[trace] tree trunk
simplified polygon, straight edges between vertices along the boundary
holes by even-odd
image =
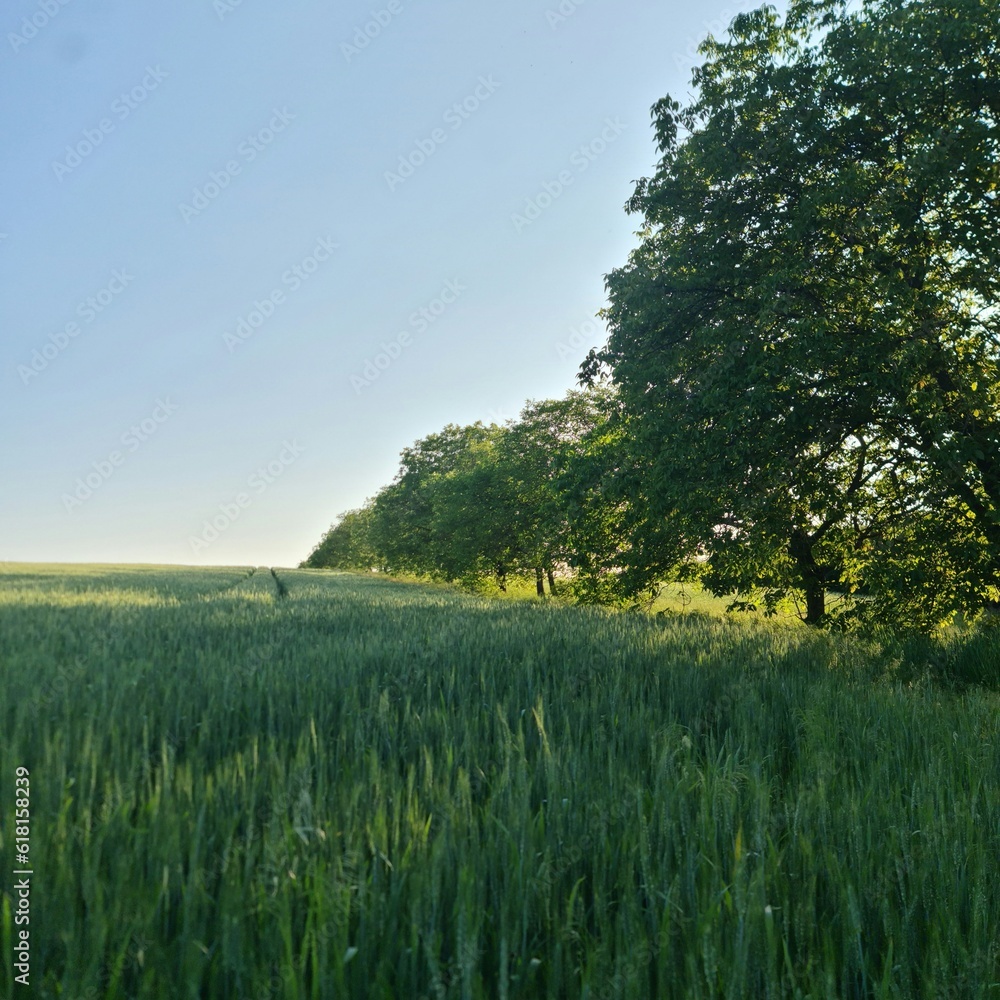
[[[549,585],[551,595],[555,596],[556,592],[556,587],[554,574],[551,567],[547,569],[547,574]]]
[[[822,623],[825,617],[825,605],[826,583],[824,571],[817,563],[813,551],[813,538],[801,529],[796,529],[792,533],[789,543],[789,552],[799,569],[806,598],[806,616],[804,620],[806,624],[816,626]]]
[[[818,625],[825,618],[825,588],[823,584],[815,579],[806,580],[806,614],[805,623],[811,625]]]
[[[545,597],[543,570],[540,566],[535,568],[536,588],[536,595],[540,597]]]
[[[506,592],[506,568],[502,565],[498,564],[495,573],[498,585],[501,592]]]

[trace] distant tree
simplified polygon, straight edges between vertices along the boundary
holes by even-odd
[[[571,391],[561,399],[528,402],[516,420],[509,423],[499,443],[501,465],[511,485],[511,494],[515,508],[512,518],[512,527],[518,539],[518,566],[523,571],[534,575],[537,595],[544,596],[544,580],[548,581],[550,594],[556,591],[555,572],[558,566],[567,566],[573,561],[572,512],[568,507],[564,471],[584,440],[605,418],[608,392],[601,390]]]
[[[326,533],[307,559],[302,564],[303,568],[370,569],[377,565],[378,560],[370,539],[372,516],[371,505],[341,514],[338,520]]]
[[[356,559],[358,552],[385,569],[469,582],[491,576],[503,590],[511,574],[533,575],[538,595],[555,591],[557,569],[572,563],[572,522],[563,502],[561,473],[584,437],[605,418],[607,390],[569,393],[564,399],[527,403],[518,420],[498,425],[448,426],[404,449],[395,481],[381,489],[369,506],[346,517],[327,534],[308,564],[332,565],[331,560]]]
[[[470,438],[466,449],[450,469],[436,476],[433,487],[432,516],[435,538],[439,540],[435,557],[436,569],[448,579],[470,582],[491,575],[502,591],[507,589],[508,576],[522,567],[524,540],[515,487],[505,466],[502,444],[506,429],[494,425],[483,429],[484,433]]]
[[[372,545],[386,569],[434,575],[453,580],[471,571],[467,542],[454,536],[455,519],[447,511],[457,503],[454,487],[449,485],[449,477],[464,476],[475,462],[474,455],[495,436],[495,430],[478,423],[464,427],[449,424],[440,432],[426,436],[402,452],[400,468],[394,482],[381,490],[374,499],[370,537]],[[501,561],[493,569],[503,579],[508,569]],[[475,512],[470,504],[466,518],[475,518]]]
[[[726,40],[703,43],[705,62],[693,75],[697,94],[686,107],[666,97],[653,108],[661,160],[654,176],[639,182],[627,208],[644,217],[639,244],[625,265],[607,276],[609,343],[584,363],[584,381],[607,369],[618,390],[620,418],[641,513],[630,528],[623,561],[633,591],[694,558],[706,560],[706,582],[716,594],[760,594],[768,607],[787,595],[800,597],[810,624],[830,622],[829,591],[864,594],[846,613],[903,617],[922,627],[957,608],[976,610],[995,597],[1000,575],[1000,215],[1000,0],[865,0],[855,9],[835,0],[793,0],[784,19],[769,7],[737,16]]]
[[[642,478],[630,467],[631,453],[626,447],[623,421],[617,418],[617,404],[613,392],[605,392],[599,397],[600,417],[564,457],[559,467],[556,486],[561,514],[565,521],[564,548],[566,561],[573,571],[573,592],[584,603],[614,604],[628,599],[634,590],[625,575],[629,562],[632,519],[636,510],[645,509],[642,500]]]

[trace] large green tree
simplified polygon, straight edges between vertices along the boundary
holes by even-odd
[[[661,158],[654,176],[640,181],[627,208],[643,217],[639,244],[625,265],[607,276],[609,343],[584,366],[585,380],[606,366],[617,386],[633,467],[643,468],[643,514],[630,533],[626,567],[635,586],[654,580],[686,558],[706,560],[708,584],[718,593],[763,592],[769,604],[788,594],[801,598],[807,622],[830,621],[829,591],[866,595],[847,610],[900,616],[925,627],[957,608],[980,608],[994,596],[1000,570],[1000,232],[997,193],[1000,169],[1000,0],[867,0],[856,6],[830,0],[793,0],[785,17],[766,7],[735,18],[727,40],[707,40],[687,106],[665,97],[652,111]]]

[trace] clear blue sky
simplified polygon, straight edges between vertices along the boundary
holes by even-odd
[[[585,352],[604,338],[593,315],[604,303],[603,275],[626,260],[638,222],[622,210],[637,178],[651,173],[656,159],[648,109],[664,94],[686,96],[697,43],[752,2],[689,4],[635,0],[518,0],[490,4],[437,0],[291,0],[184,0],[158,5],[92,0],[10,0],[0,16],[0,436],[0,560],[296,565],[340,511],[357,506],[393,477],[401,448],[448,423],[503,421],[530,399],[558,396],[571,386]]]

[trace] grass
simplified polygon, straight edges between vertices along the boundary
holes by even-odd
[[[898,657],[856,640],[754,621],[627,615],[537,602],[500,601],[373,577],[316,571],[0,566],[2,850],[8,864],[14,767],[31,769],[32,979],[34,996],[83,998],[437,998],[1000,997],[1000,698],[977,685],[950,692],[926,681],[902,682]],[[11,892],[0,903],[0,985],[13,996]],[[995,638],[975,652],[977,664],[997,663]]]
[[[726,617],[738,621],[746,621],[752,619],[763,619],[763,612],[727,612],[727,608],[732,601],[733,597],[715,597],[697,583],[669,583],[663,585],[650,609],[653,613],[709,615],[717,617]],[[792,607],[784,607],[773,619],[777,624],[799,626],[803,623]]]

